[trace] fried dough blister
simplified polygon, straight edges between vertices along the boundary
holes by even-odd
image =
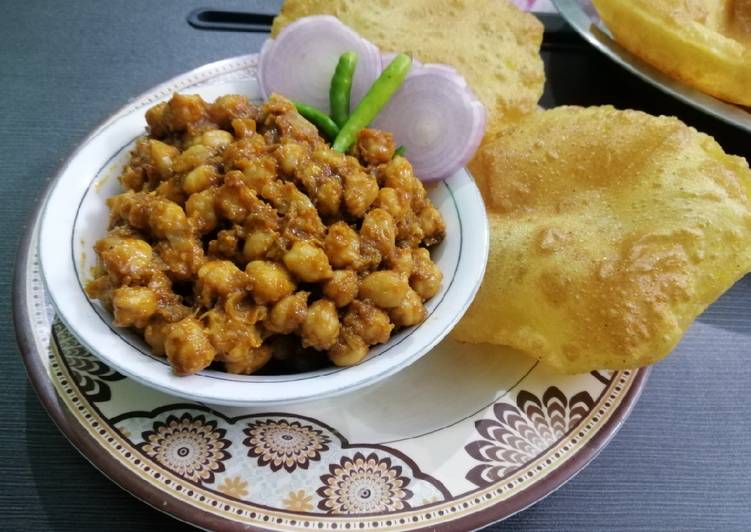
[[[726,155],[713,139],[671,117],[654,117],[637,111],[618,111],[611,107],[561,107],[529,116],[481,148],[471,166],[490,210],[491,238],[489,263],[480,293],[452,335],[462,341],[511,345],[566,373],[639,367],[655,362],[669,353],[695,318],[751,268],[751,173],[744,158]]]

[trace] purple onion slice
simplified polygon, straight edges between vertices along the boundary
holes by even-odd
[[[416,176],[425,181],[440,180],[451,176],[469,161],[479,146],[485,131],[486,113],[484,106],[475,96],[462,76],[454,69],[445,65],[424,64],[414,66],[401,87],[373,122],[372,127],[392,132],[397,145],[405,145],[406,157],[412,165]]]
[[[333,16],[323,15],[302,18],[283,29],[275,39],[268,39],[260,51],[258,77],[262,94],[265,100],[274,92],[279,93],[288,98],[314,106],[325,112],[330,112],[329,95],[330,82],[339,58],[344,52],[353,51],[359,56],[353,80],[351,100],[352,109],[358,103],[382,70],[381,56],[378,48]]]

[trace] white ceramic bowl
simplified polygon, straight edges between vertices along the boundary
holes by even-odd
[[[204,403],[247,406],[297,402],[339,394],[376,382],[407,366],[425,354],[447,334],[466,310],[482,280],[488,252],[488,226],[482,199],[471,177],[463,170],[432,188],[428,194],[446,222],[447,237],[433,252],[433,258],[445,275],[442,290],[427,303],[429,315],[423,324],[396,333],[386,344],[375,346],[360,364],[345,368],[331,367],[311,372],[281,376],[239,376],[209,369],[188,377],[175,376],[166,360],[152,355],[146,343],[134,332],[113,326],[111,314],[96,301],[89,300],[82,289],[97,258],[91,246],[106,233],[108,214],[105,199],[121,191],[117,178],[136,139],[145,133],[144,107],[121,113],[90,135],[71,157],[56,176],[44,210],[40,236],[40,257],[45,280],[59,317],[87,349],[110,366],[140,382],[168,393]],[[194,88],[185,92],[199,93],[207,102],[227,93],[245,94],[253,100],[260,97],[256,80],[233,80]],[[149,98],[152,104],[169,96],[163,89],[160,97]]]

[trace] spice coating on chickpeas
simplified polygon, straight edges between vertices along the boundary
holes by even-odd
[[[326,354],[330,363],[343,366],[356,364],[366,356],[370,346],[388,341],[393,330],[418,324],[427,317],[424,303],[439,291],[443,276],[426,249],[445,238],[445,224],[406,159],[396,156],[392,134],[369,129],[361,131],[349,155],[333,151],[310,122],[302,117],[291,102],[275,94],[262,107],[239,95],[226,95],[209,104],[196,95],[177,95],[147,110],[148,135],[138,140],[119,178],[125,192],[108,199],[110,226],[107,235],[94,245],[99,263],[85,289],[113,312],[115,325],[137,329],[156,355],[167,357],[177,375],[190,375],[211,365],[233,373],[251,374],[270,364],[281,371],[310,368]]]

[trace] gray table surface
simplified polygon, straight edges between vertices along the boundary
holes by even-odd
[[[11,530],[130,530],[145,527],[168,529],[185,526],[131,497],[96,471],[57,431],[29,386],[12,330],[10,291],[12,269],[24,222],[46,180],[65,156],[98,123],[134,95],[170,77],[210,61],[258,50],[265,35],[192,30],[184,20],[192,8],[208,4],[207,0],[149,2],[145,0],[87,1],[65,3],[50,1],[5,2],[0,24],[0,211],[0,284],[5,297],[0,300],[0,374],[4,375],[0,401],[0,528]],[[751,302],[751,278],[747,277],[696,323],[675,353],[655,367],[642,398],[616,438],[591,465],[561,489],[528,510],[494,526],[491,530],[742,530],[751,528],[751,410],[745,393],[751,380]],[[700,129],[713,133],[730,152],[751,156],[749,137],[670,100],[592,52],[575,49],[546,55],[549,80],[543,104],[610,103],[678,116]],[[216,7],[275,12],[280,3],[245,0],[218,2]]]

